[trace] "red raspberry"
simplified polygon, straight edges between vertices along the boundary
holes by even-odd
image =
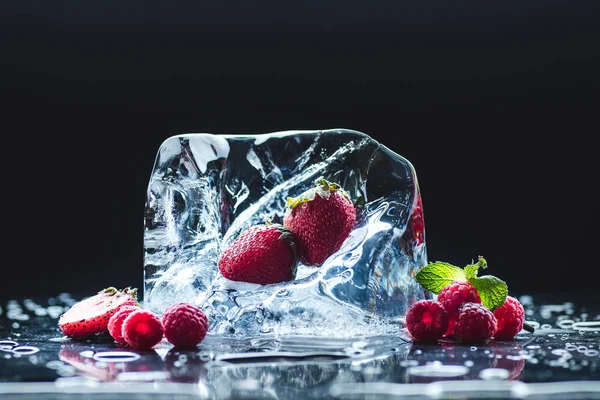
[[[162,324],[159,318],[151,312],[140,309],[128,315],[123,322],[122,327],[122,334],[127,344],[136,349],[150,349],[162,340],[163,334]]]
[[[406,324],[408,330],[416,342],[434,342],[441,338],[447,329],[448,323],[448,315],[441,303],[433,300],[421,300],[412,304],[406,316]]]
[[[455,281],[443,288],[439,293],[437,299],[444,307],[448,314],[449,320],[448,329],[444,336],[448,336],[452,334],[457,319],[458,311],[461,305],[467,302],[477,303],[481,303],[480,297],[475,288],[468,281]]]
[[[467,302],[462,305],[459,311],[457,320],[454,326],[454,334],[457,339],[465,343],[482,343],[493,337],[497,328],[497,322],[493,313],[482,304]]]
[[[523,328],[524,316],[524,309],[520,302],[515,297],[507,296],[505,303],[494,311],[494,315],[497,320],[497,331],[494,337],[496,339],[505,340],[514,338]]]
[[[127,344],[122,334],[122,328],[123,322],[128,315],[135,311],[140,309],[140,307],[134,306],[122,306],[114,315],[110,317],[107,328],[110,334],[114,339],[117,342],[121,344]]]
[[[163,314],[161,318],[164,330],[164,334],[167,340],[176,347],[194,347],[200,343],[205,337],[208,329],[208,320],[204,313],[198,308],[188,303],[183,302],[179,302],[168,307]]]

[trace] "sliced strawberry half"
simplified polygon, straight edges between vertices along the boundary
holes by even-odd
[[[70,309],[60,316],[58,325],[61,330],[66,336],[77,339],[85,338],[89,336],[107,331],[108,322],[111,316],[118,311],[124,305],[139,306],[137,299],[137,288],[127,288],[120,290],[113,287],[109,287],[73,305]]]

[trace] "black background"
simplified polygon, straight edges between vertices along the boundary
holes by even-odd
[[[596,147],[589,141],[598,131],[600,96],[600,3],[596,1],[488,1],[292,2],[12,1],[0,1],[0,44],[1,222],[2,296],[56,294],[62,291],[92,293],[106,286],[142,286],[143,240],[142,220],[146,189],[157,149],[168,136],[190,132],[229,133],[259,133],[293,129],[351,128],[367,133],[410,160],[416,168],[423,197],[429,258],[463,266],[481,254],[489,260],[488,272],[507,281],[511,292],[595,291],[596,247]]]

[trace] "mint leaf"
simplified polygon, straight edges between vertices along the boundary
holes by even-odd
[[[483,269],[487,268],[487,261],[481,256],[478,257],[478,262],[475,264],[471,264],[467,265],[464,269],[467,280],[477,277],[479,267]]]
[[[487,275],[480,277],[474,277],[468,280],[476,289],[481,299],[483,305],[493,312],[498,307],[504,303],[508,294],[507,284],[502,280],[494,276]]]
[[[448,263],[442,262],[433,262],[422,268],[416,275],[416,280],[421,284],[423,288],[436,294],[442,289],[454,281],[459,280],[465,281],[466,278],[464,270]]]

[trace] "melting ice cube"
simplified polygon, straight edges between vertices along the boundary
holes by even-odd
[[[411,303],[427,296],[413,277],[427,262],[422,206],[416,173],[409,161],[366,135],[356,131],[337,129],[320,131],[292,131],[253,135],[184,134],[170,137],[160,146],[148,187],[144,223],[144,306],[158,314],[175,301],[191,302],[204,310],[210,321],[210,333],[247,337],[264,334],[277,335],[359,336],[366,333],[382,334],[404,316]],[[267,221],[282,222],[287,197],[297,195],[311,187],[315,179],[321,176],[339,184],[349,193],[359,211],[355,228],[340,250],[328,258],[320,268],[299,265],[296,279],[290,282],[262,285],[228,281],[218,273],[217,261],[220,252],[248,227]]]

